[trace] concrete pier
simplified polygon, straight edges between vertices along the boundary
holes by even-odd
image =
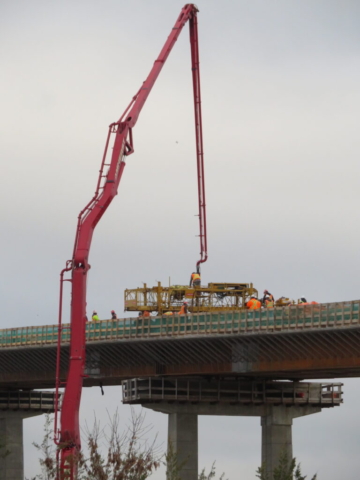
[[[198,417],[196,414],[180,413],[170,413],[168,416],[168,443],[171,443],[173,451],[177,458],[177,462],[181,469],[181,477],[187,480],[198,480]]]
[[[293,457],[292,440],[292,427],[293,419],[320,412],[324,408],[331,408],[342,403],[341,384],[325,384],[301,382],[227,380],[179,379],[150,378],[129,380],[123,383],[123,403],[140,404],[144,407],[169,415],[168,441],[177,457],[178,464],[182,467],[179,475],[182,480],[198,480],[198,415],[235,416],[257,416],[261,418],[262,436],[261,461],[270,480],[274,469],[279,463],[280,457],[285,451],[290,461]]]
[[[8,390],[10,391],[0,391],[0,480],[24,480],[23,430],[23,420],[35,416],[54,412],[56,393],[47,391],[21,391]]]
[[[285,450],[289,459],[292,459],[293,452],[292,447],[292,425],[293,419],[320,412],[322,408],[315,406],[272,406],[264,405],[260,406],[248,405],[211,405],[207,404],[189,405],[163,404],[146,404],[142,406],[169,415],[168,427],[168,442],[171,442],[174,452],[177,456],[178,465],[182,466],[180,476],[182,480],[198,480],[198,415],[235,416],[261,416],[262,436],[262,444],[261,453],[262,461],[270,480],[274,468],[278,465],[280,456]]]
[[[311,414],[320,412],[322,408],[318,407],[308,406],[303,407],[267,406],[266,414],[261,416],[262,438],[262,446],[261,451],[262,463],[265,467],[266,472],[271,480],[274,468],[278,466],[280,456],[286,452],[289,461],[293,458],[292,437],[292,427],[293,419]]]
[[[0,450],[0,480],[24,480],[23,435],[23,419],[42,414],[42,412],[7,411],[6,411],[4,412],[0,412],[0,444],[2,447]]]

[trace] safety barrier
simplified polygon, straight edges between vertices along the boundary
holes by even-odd
[[[140,339],[164,337],[176,337],[188,335],[237,334],[259,333],[324,328],[339,328],[360,325],[360,300],[347,302],[285,307],[270,309],[231,311],[225,311],[221,313],[206,313],[157,317],[131,318],[90,322],[86,323],[86,342],[126,339]],[[56,344],[58,336],[58,325],[44,325],[0,330],[0,348],[27,346],[42,346]],[[70,324],[64,324],[61,334],[61,343],[67,345],[70,341]]]

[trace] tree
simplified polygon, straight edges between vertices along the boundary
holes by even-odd
[[[169,440],[167,453],[164,455],[164,459],[165,459],[163,463],[166,467],[166,480],[181,480],[180,473],[182,469],[186,462],[186,460],[180,464],[179,462],[171,441]]]
[[[302,475],[300,464],[296,465],[296,458],[293,458],[290,462],[286,450],[285,450],[280,454],[278,466],[274,468],[273,474],[270,476],[266,473],[266,469],[264,464],[260,467],[258,469],[255,476],[261,480],[304,480],[308,477]],[[310,480],[314,480],[318,479],[316,473]]]
[[[216,475],[215,462],[214,462],[208,475],[205,472],[205,468],[203,469],[199,475],[199,480],[210,480],[214,479]],[[219,480],[224,480],[225,473],[223,473],[219,478]]]
[[[86,446],[85,452],[81,452],[76,460],[78,467],[77,480],[147,480],[162,462],[166,467],[166,480],[181,480],[181,471],[186,463],[186,460],[179,464],[176,453],[170,441],[166,455],[161,455],[156,444],[156,438],[151,444],[147,444],[146,437],[152,427],[144,426],[145,414],[141,413],[137,415],[131,408],[131,421],[125,432],[120,433],[118,429],[119,417],[117,410],[113,417],[109,417],[109,425],[101,430],[100,423],[95,419],[91,429],[86,425],[84,433]],[[45,432],[42,444],[33,444],[42,455],[40,459],[41,473],[30,480],[56,480],[56,449],[53,443],[52,418],[47,414],[44,428]],[[306,480],[307,477],[302,474],[300,464],[296,464],[296,457],[289,461],[286,449],[280,456],[278,465],[270,476],[266,472],[265,464],[258,468],[255,476],[260,480]],[[214,461],[208,474],[204,468],[199,475],[197,480],[215,480],[216,474],[215,463]],[[4,458],[9,452],[1,453],[1,449],[5,446],[0,444],[0,458]],[[217,480],[225,480],[224,472]],[[316,473],[310,480],[317,480]],[[101,446],[102,442],[105,446],[105,454]]]
[[[169,442],[168,447],[167,453],[165,455],[165,459],[164,464],[166,467],[166,480],[182,480],[181,473],[182,469],[187,462],[186,458],[182,463],[179,464],[177,456],[173,446],[172,442]],[[215,462],[214,462],[208,475],[205,472],[205,467],[198,476],[198,480],[213,480],[216,475]],[[224,480],[224,473],[220,476],[219,480]]]
[[[33,444],[37,450],[43,454],[43,458],[40,458],[39,460],[41,468],[41,474],[37,475],[33,480],[39,479],[44,480],[51,480],[56,478],[56,450],[53,441],[52,419],[50,415],[46,415],[45,418],[44,432],[44,437],[42,442],[40,445],[34,442]]]
[[[157,438],[149,445],[145,439],[151,428],[144,425],[145,414],[136,415],[132,408],[130,425],[125,432],[120,433],[118,428],[119,420],[118,411],[113,417],[109,417],[109,426],[101,430],[99,422],[95,419],[94,424],[91,429],[85,427],[86,447],[85,452],[81,452],[75,460],[78,466],[77,480],[146,480],[160,465],[160,455],[155,444]],[[56,478],[56,450],[53,446],[52,439],[53,435],[51,418],[47,415],[45,423],[45,433],[43,442],[39,445],[34,443],[34,445],[42,455],[40,459],[41,473],[33,480],[52,480]],[[101,448],[101,443],[105,444],[105,454]]]

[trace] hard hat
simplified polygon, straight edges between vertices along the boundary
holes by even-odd
[[[188,301],[184,301],[183,304],[188,304]]]
[[[265,289],[263,293],[266,294],[270,293]]]
[[[112,314],[116,312],[114,311],[113,309],[111,312]]]
[[[97,313],[94,309],[93,314],[97,314]]]

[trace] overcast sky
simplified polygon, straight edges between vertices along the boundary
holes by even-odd
[[[266,287],[277,297],[286,296],[326,302],[359,299],[359,152],[358,116],[360,109],[360,3],[355,0],[251,0],[198,0],[207,207],[209,259],[202,269],[203,282],[251,282],[261,291]],[[72,253],[77,214],[93,195],[109,123],[117,120],[149,72],[184,3],[179,0],[40,1],[2,0],[0,7],[0,105],[0,155],[2,166],[1,196],[2,308],[0,328],[57,323],[59,273]],[[124,289],[160,282],[186,283],[199,255],[197,213],[197,191],[189,40],[186,26],[154,87],[134,130],[135,153],[129,158],[117,196],[96,229],[91,250],[88,289],[88,313],[97,308],[100,318],[108,318],[112,308],[122,315]],[[358,479],[360,418],[358,414],[359,380],[344,380],[345,401],[342,407],[294,421],[294,452],[308,474],[319,473],[319,480]],[[260,419],[200,418],[200,466],[209,466],[216,458],[219,471],[225,471],[231,480],[256,478],[254,472],[260,463]],[[95,409],[101,421],[120,404],[121,387],[112,387],[102,397],[98,388],[85,390],[80,417],[91,419]],[[25,421],[25,463],[27,476],[36,474],[36,453],[30,442],[41,440],[42,417]],[[166,438],[166,416],[159,414],[147,414],[162,443]],[[130,415],[128,407],[119,406],[124,422]],[[163,472],[154,476],[154,480],[164,478]]]

